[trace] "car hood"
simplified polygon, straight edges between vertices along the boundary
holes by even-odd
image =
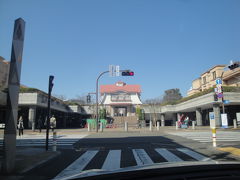
[[[156,163],[151,165],[133,166],[110,171],[101,169],[94,169],[83,171],[79,173],[75,173],[71,175],[57,178],[54,178],[54,180],[64,180],[81,178],[94,176],[108,174],[112,174],[124,172],[139,171],[151,169],[160,169],[178,167],[187,167],[213,165],[240,165],[240,162],[232,161],[208,161],[204,162],[194,161],[186,161],[184,162],[174,162]]]

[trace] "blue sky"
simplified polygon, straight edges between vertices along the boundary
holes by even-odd
[[[51,73],[55,76],[53,94],[59,94],[64,95],[68,98],[73,98],[77,95],[82,95],[95,90],[95,82],[99,73],[108,69],[109,64],[120,65],[121,69],[132,69],[135,73],[135,77],[110,77],[106,75],[102,77],[100,84],[111,84],[119,80],[123,81],[129,84],[140,84],[142,88],[142,99],[154,98],[162,95],[166,89],[179,88],[184,96],[194,80],[208,69],[217,64],[228,64],[230,60],[240,60],[240,0],[234,0],[115,0],[29,0],[0,0],[0,55],[9,60],[10,56],[14,20],[20,17],[26,21],[26,27],[22,69],[21,84],[47,91],[48,77]]]

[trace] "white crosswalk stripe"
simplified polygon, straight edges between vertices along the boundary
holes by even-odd
[[[107,157],[102,167],[102,169],[107,170],[113,170],[118,169],[120,168],[121,154],[121,150],[110,150],[110,152],[109,152]]]
[[[193,132],[168,132],[168,134],[179,136],[189,139],[197,141],[206,143],[211,142],[212,142],[212,134],[209,129],[209,132],[201,132],[197,131]],[[233,132],[217,131],[216,136],[217,142],[239,142],[240,140],[240,132]]]
[[[46,137],[40,136],[27,136],[20,138],[19,136],[16,142],[16,146],[45,146],[46,142]],[[79,141],[79,139],[83,138],[88,135],[83,135],[79,136],[79,134],[77,137],[71,138],[73,136],[58,136],[57,143],[58,146],[71,146],[78,141]],[[49,136],[49,145],[51,146],[53,142],[52,136]],[[1,138],[0,142],[0,146],[3,146],[3,141]]]
[[[159,148],[155,149],[155,150],[168,161],[171,162],[179,162],[183,161],[183,160],[172,153],[166,149],[164,148]]]
[[[135,159],[137,163],[138,166],[143,165],[148,165],[153,164],[153,162],[146,152],[142,149],[133,149],[132,151]]]
[[[98,155],[99,150],[88,150],[85,152],[76,160],[54,178],[55,180],[60,179],[62,180],[65,179],[73,177],[72,175],[76,174],[81,175],[84,171],[87,166],[91,169],[98,169],[111,171],[113,170],[120,169],[121,165],[121,161],[125,160],[121,158],[121,154],[125,152],[121,150],[108,150],[107,153],[106,157],[104,160],[103,164],[98,163],[100,164],[93,163],[92,162],[90,166],[87,165],[96,158],[100,158],[100,154]],[[155,150],[159,155],[160,156],[165,159],[169,162],[182,162],[186,156],[188,156],[196,160],[197,161],[211,161],[211,159],[199,153],[187,148],[181,148],[171,149],[174,151],[169,151],[168,149],[164,148],[155,148]],[[137,166],[148,165],[154,164],[153,160],[149,155],[146,150],[142,149],[132,149],[132,153],[131,156],[133,156],[135,161],[136,161]],[[185,157],[178,157],[181,153],[185,154]],[[180,152],[180,154],[175,152],[178,151]],[[91,166],[96,166],[94,167],[89,167]],[[95,161],[93,162],[97,162],[99,161]]]
[[[65,176],[66,177],[68,177],[65,179],[70,179],[71,175],[73,175],[81,172],[87,165],[91,160],[97,153],[98,151],[96,150],[92,150],[94,151],[88,151],[84,153],[81,157],[76,160],[71,164],[63,171],[54,178],[56,179],[61,178],[63,180]]]
[[[206,157],[202,155],[187,148],[177,148],[177,150],[182,152],[199,161],[211,161],[211,159]]]

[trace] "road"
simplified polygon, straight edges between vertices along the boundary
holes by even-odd
[[[220,151],[212,146],[211,142],[200,142],[196,140],[187,138],[182,135],[176,134],[169,132],[106,132],[102,133],[93,133],[79,140],[72,146],[62,146],[58,149],[62,154],[43,165],[24,174],[25,179],[40,178],[47,179],[64,177],[75,173],[79,173],[89,171],[92,169],[108,170],[112,170],[129,167],[155,164],[156,163],[176,162],[201,161],[238,161],[240,160],[238,156],[233,156],[231,153]],[[239,144],[237,141],[235,145]]]

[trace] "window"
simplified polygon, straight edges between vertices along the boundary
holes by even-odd
[[[212,72],[213,81],[214,80],[216,79],[216,71]]]
[[[207,76],[203,77],[203,84],[206,84],[206,77]]]

